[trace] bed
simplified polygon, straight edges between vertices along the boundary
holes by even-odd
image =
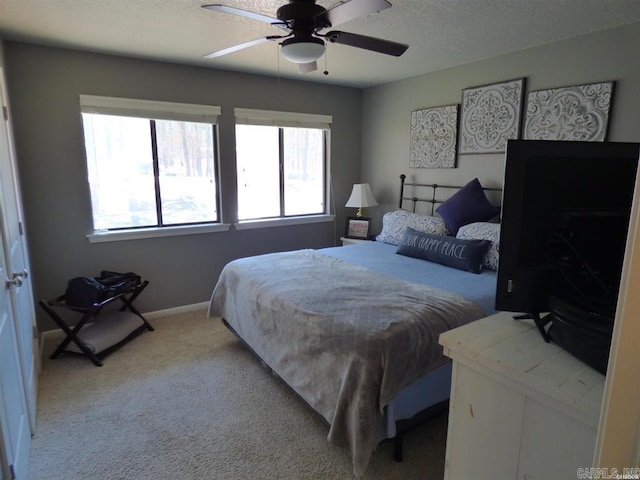
[[[352,455],[354,475],[361,477],[377,444],[384,439],[402,439],[398,427],[402,422],[446,403],[450,390],[451,366],[437,342],[440,333],[494,313],[496,271],[488,266],[497,262],[498,238],[495,227],[487,235],[488,215],[495,216],[497,209],[487,201],[481,186],[480,191],[490,207],[478,222],[467,222],[458,227],[438,216],[415,213],[416,197],[412,197],[413,211],[401,209],[385,214],[381,233],[376,241],[342,247],[274,253],[234,260],[224,268],[213,291],[208,316],[222,318],[229,329],[329,425],[328,441],[349,449]],[[450,262],[460,262],[462,251],[475,251],[473,257],[463,269],[450,267]],[[430,206],[440,203],[443,207],[467,187],[462,188],[448,200],[435,200],[436,186],[428,185],[435,191]],[[431,258],[436,249],[426,247],[438,245],[437,254],[450,253],[447,258]],[[401,207],[405,193],[405,182],[402,176]]]

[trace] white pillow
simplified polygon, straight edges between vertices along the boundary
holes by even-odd
[[[491,245],[483,260],[483,266],[488,269],[493,270],[497,270],[499,261],[500,237],[500,224],[496,223],[476,222],[459,227],[456,237],[461,239],[491,240]]]
[[[376,238],[377,241],[383,242],[399,246],[402,241],[406,228],[412,228],[415,230],[436,235],[447,235],[446,226],[442,218],[431,216],[412,213],[404,210],[398,210],[386,213],[383,217],[383,224],[382,231]]]

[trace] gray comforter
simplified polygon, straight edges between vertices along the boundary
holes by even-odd
[[[312,250],[302,250],[240,259],[232,262],[225,267],[213,292],[208,316],[224,318],[245,342],[285,381],[330,423],[329,441],[351,450],[355,476],[363,475],[376,442],[376,429],[384,408],[402,388],[445,362],[438,339],[440,333],[485,316],[481,308],[459,295],[439,289],[407,282],[360,267]]]

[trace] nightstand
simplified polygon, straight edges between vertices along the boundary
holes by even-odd
[[[342,242],[342,246],[357,244],[362,243],[367,243],[371,242],[371,240],[365,239],[358,239],[342,237],[340,239]]]

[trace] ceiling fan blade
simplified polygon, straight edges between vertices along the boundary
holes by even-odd
[[[232,7],[227,6],[220,4],[210,4],[206,5],[202,5],[202,8],[213,10],[245,17],[255,20],[270,24],[277,23],[281,23],[280,20],[268,16]]]
[[[246,42],[230,47],[204,55],[204,58],[215,58],[232,53],[257,45],[270,41],[275,39],[272,37],[265,37]],[[281,38],[280,36],[276,38]]]
[[[315,61],[307,63],[302,63],[298,64],[298,67],[299,73],[308,73],[317,70],[317,63],[318,62]]]
[[[398,57],[402,55],[408,48],[408,45],[372,37],[352,33],[337,31],[332,31],[327,33],[325,37],[331,42],[369,50]]]
[[[327,10],[317,17],[320,20],[324,19],[330,26],[336,26],[354,19],[378,12],[392,6],[387,0],[349,0],[340,2]]]

